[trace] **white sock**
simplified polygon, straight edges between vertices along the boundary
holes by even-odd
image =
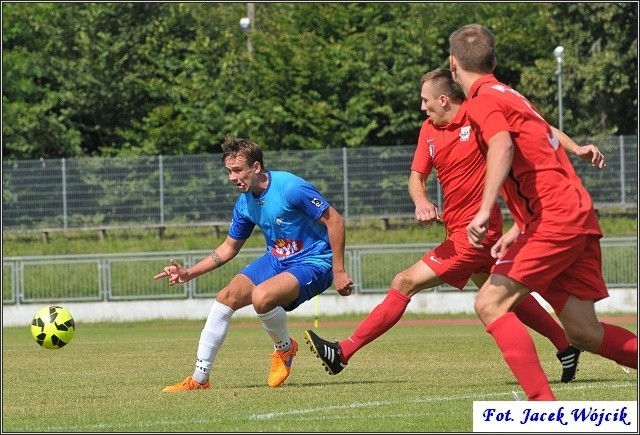
[[[209,378],[210,371],[218,351],[225,339],[230,325],[231,318],[234,312],[231,308],[215,300],[201,334],[197,351],[197,360],[192,378],[203,385]]]
[[[274,346],[276,350],[288,351],[292,345],[288,329],[286,312],[283,307],[279,306],[266,313],[257,315],[262,322],[264,328],[274,342]]]

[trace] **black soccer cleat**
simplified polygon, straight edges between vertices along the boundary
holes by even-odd
[[[305,338],[311,349],[321,361],[327,372],[331,375],[335,375],[341,372],[345,368],[347,364],[342,363],[340,359],[341,351],[338,341],[332,342],[327,341],[317,336],[312,330],[306,330],[304,333]]]
[[[556,354],[557,357],[563,367],[561,379],[561,383],[568,383],[574,379],[577,371],[578,363],[581,350],[571,345],[565,350]]]

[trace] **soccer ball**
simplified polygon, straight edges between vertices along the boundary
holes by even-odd
[[[75,332],[75,322],[70,312],[64,308],[59,306],[46,306],[35,313],[30,327],[32,336],[39,345],[47,349],[58,349],[63,347],[69,343],[73,337]]]

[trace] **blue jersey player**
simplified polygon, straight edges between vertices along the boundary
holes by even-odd
[[[210,388],[209,376],[217,353],[225,339],[233,312],[251,304],[274,343],[274,349],[268,381],[269,388],[279,387],[289,377],[293,357],[297,354],[298,344],[289,334],[286,314],[304,302],[325,291],[333,283],[338,293],[346,297],[352,292],[353,283],[344,266],[345,228],[344,220],[311,183],[289,172],[265,170],[263,159],[263,152],[257,144],[245,139],[227,138],[222,146],[222,161],[228,172],[229,179],[241,193],[234,207],[232,220],[227,238],[205,258],[188,269],[173,260],[155,279],[169,278],[169,285],[186,282],[223,265],[236,256],[257,225],[264,235],[267,247],[264,255],[242,269],[217,295],[200,336],[194,373],[182,382],[165,388],[163,392],[176,392]]]

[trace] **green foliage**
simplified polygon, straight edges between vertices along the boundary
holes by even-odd
[[[554,3],[551,9],[552,16],[548,20],[548,33],[553,36],[546,48],[547,56],[536,59],[534,63],[523,69],[522,82],[518,90],[532,99],[548,121],[556,125],[558,120],[556,73],[557,63],[552,51],[555,46],[562,45],[565,49],[562,67],[563,93],[563,118],[564,130],[571,136],[602,136],[637,131],[637,123],[638,9],[638,3]]]
[[[247,36],[239,29],[238,18],[247,14],[243,3],[3,3],[3,158],[11,160],[101,155],[108,156],[199,154],[215,152],[226,135],[250,137],[270,150],[311,149],[414,144],[424,114],[419,111],[419,80],[422,74],[436,67],[448,65],[448,35],[461,25],[477,21],[490,27],[498,36],[498,76],[530,98],[550,121],[557,119],[555,61],[550,49],[561,43],[566,49],[564,68],[564,102],[567,131],[570,135],[637,134],[637,3],[257,3],[255,25]],[[247,37],[254,51],[248,53]]]

